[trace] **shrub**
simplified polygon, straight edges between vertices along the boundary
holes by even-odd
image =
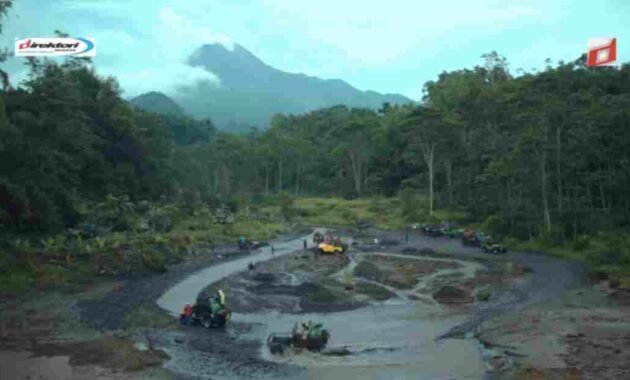
[[[167,271],[166,266],[161,256],[153,252],[151,252],[142,254],[142,262],[145,267],[151,271],[157,273],[163,273]]]
[[[347,209],[343,209],[340,213],[340,215],[344,220],[345,222],[350,223],[356,223],[356,222],[358,218],[355,212],[351,210]]]
[[[597,265],[621,265],[630,264],[630,249],[628,246],[628,239],[622,235],[601,234],[601,238],[604,242],[604,247],[598,250],[596,249],[592,250],[588,256],[589,261]]]
[[[414,190],[408,187],[400,192],[398,196],[400,203],[401,215],[406,222],[410,222],[417,221],[420,215],[419,210],[418,197]]]
[[[586,235],[580,235],[573,240],[572,244],[572,248],[577,251],[582,251],[590,247],[591,240],[590,236]]]
[[[382,271],[374,264],[368,261],[364,260],[355,267],[354,272],[355,275],[370,280],[377,281],[381,281],[384,275]]]
[[[505,232],[505,227],[506,223],[502,217],[497,215],[490,215],[482,224],[481,229],[487,233],[491,235],[499,235]]]
[[[285,193],[281,194],[279,199],[281,215],[287,220],[291,220],[295,214],[295,207],[294,209],[295,198]]]
[[[564,239],[564,233],[561,227],[556,225],[552,225],[550,231],[543,231],[538,238],[538,240],[542,246],[547,248],[559,245],[563,243]]]

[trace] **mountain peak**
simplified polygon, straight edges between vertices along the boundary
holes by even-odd
[[[221,86],[217,88],[199,86],[179,95],[178,99],[180,104],[184,104],[189,113],[198,117],[211,117],[219,127],[225,127],[234,122],[262,127],[268,126],[272,115],[276,113],[299,113],[311,111],[315,109],[337,105],[378,109],[383,103],[402,104],[413,101],[401,95],[391,94],[382,94],[372,91],[360,91],[341,79],[323,79],[303,74],[285,72],[268,65],[240,44],[235,43],[231,49],[219,43],[201,45],[189,58],[188,64],[195,67],[203,68],[219,78]]]
[[[134,106],[143,110],[157,113],[181,116],[185,114],[184,110],[172,99],[163,93],[155,91],[152,91],[133,98],[128,101]]]

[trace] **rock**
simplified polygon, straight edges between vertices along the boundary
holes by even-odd
[[[145,232],[149,231],[151,228],[149,224],[148,220],[144,219],[139,219],[137,227],[139,231]]]
[[[134,346],[137,350],[142,352],[147,351],[148,351],[148,345],[143,342],[136,342],[134,345]]]
[[[630,290],[626,289],[617,289],[610,293],[609,297],[618,304],[623,305],[630,305]]]
[[[419,297],[415,295],[411,294],[407,296],[408,299],[416,301],[421,299],[419,298],[421,297]]]
[[[450,286],[445,286],[433,294],[433,298],[438,302],[444,304],[465,304],[474,302],[474,298],[471,293],[467,290],[456,287]]]
[[[420,249],[419,253],[426,255],[431,255],[436,253],[437,252],[432,249],[424,247],[425,248]]]
[[[150,204],[148,201],[144,200],[140,201],[136,204],[136,210],[140,212],[148,212],[150,208]]]
[[[482,291],[478,293],[477,292],[476,298],[479,302],[480,301],[484,302],[489,300],[491,296],[490,292],[486,291]]]
[[[609,279],[608,285],[611,289],[615,289],[619,287],[621,284],[621,282],[617,279]]]
[[[415,276],[396,271],[389,274],[385,279],[385,283],[396,288],[405,289],[409,289],[413,287],[417,282]]]
[[[320,352],[322,355],[331,356],[347,356],[352,354],[352,352],[343,346],[342,348],[337,348],[327,349]]]
[[[376,244],[380,244],[382,246],[393,246],[398,245],[400,244],[400,240],[395,239],[391,238],[383,238],[379,240],[380,241]]]
[[[592,277],[594,281],[599,282],[603,281],[608,280],[609,276],[610,275],[606,272],[602,271],[597,271],[593,273]]]
[[[564,337],[569,338],[581,338],[585,336],[583,333],[571,334],[573,333],[568,333],[564,335],[566,336]]]
[[[253,277],[254,280],[259,282],[272,283],[276,281],[277,280],[277,276],[272,273],[264,272],[257,272]]]
[[[169,216],[165,215],[156,215],[149,219],[149,224],[152,229],[159,232],[168,232],[172,230],[173,224],[172,220]]]
[[[497,356],[490,358],[487,362],[487,366],[489,370],[489,371],[494,372],[502,371],[509,368],[511,364],[511,362],[508,357],[502,356]]]

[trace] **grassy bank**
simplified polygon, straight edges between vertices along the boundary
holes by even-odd
[[[436,210],[433,216],[429,216],[422,199],[417,200],[419,206],[412,211],[409,210],[409,206],[397,198],[365,198],[350,200],[339,198],[318,198],[311,197],[296,199],[294,204],[295,210],[295,220],[307,224],[354,225],[363,221],[369,221],[379,228],[388,230],[397,229],[403,229],[415,222],[440,222],[444,220],[451,220],[460,221],[465,219],[466,215],[462,211]]]
[[[330,197],[332,198],[298,198],[293,203],[295,219],[301,223],[343,225],[355,225],[363,221],[371,221],[377,227],[383,229],[403,229],[413,222],[423,222],[432,223],[447,220],[458,222],[462,226],[485,231],[495,235],[496,218],[490,218],[483,222],[475,223],[473,218],[459,210],[435,210],[432,216],[428,215],[427,201],[419,197],[413,200],[416,206],[414,210],[403,197],[395,198],[365,198],[352,200]],[[630,234],[618,233],[601,233],[596,236],[581,236],[574,240],[556,240],[542,237],[524,241],[504,236],[503,241],[511,250],[536,252],[584,262],[594,271],[605,273],[609,276],[613,284],[625,288],[630,288]]]
[[[280,222],[262,221],[240,216],[228,224],[219,224],[204,216],[177,216],[171,230],[167,232],[130,230],[122,232],[104,233],[88,240],[64,234],[45,236],[4,236],[2,243],[3,252],[0,256],[0,298],[13,297],[35,291],[54,289],[73,292],[81,289],[87,285],[122,275],[136,276],[146,273],[165,273],[169,267],[199,253],[196,247],[210,244],[235,243],[241,234],[253,240],[268,240],[288,230],[288,226]]]

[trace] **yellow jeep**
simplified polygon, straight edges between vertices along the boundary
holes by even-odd
[[[345,248],[343,246],[339,246],[332,244],[321,243],[318,247],[321,254],[332,254],[339,253],[343,254],[345,252]]]

